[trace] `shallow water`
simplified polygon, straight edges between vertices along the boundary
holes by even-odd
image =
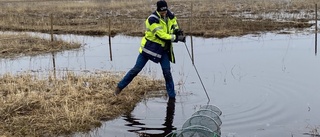
[[[194,47],[195,65],[211,100],[209,103],[219,107],[222,112],[221,118],[222,122],[221,131],[223,137],[300,137],[304,134],[320,128],[320,122],[318,116],[320,112],[319,106],[320,88],[320,57],[314,54],[314,35],[300,34],[287,35],[267,33],[259,35],[248,35],[241,37],[233,37],[221,39],[214,39],[194,38]],[[195,70],[190,60],[189,55],[183,43],[179,43],[174,46],[177,63],[172,65],[172,71],[176,86],[177,94],[176,103],[171,107],[175,110],[167,109],[167,98],[152,98],[139,103],[130,114],[126,114],[112,121],[104,122],[103,126],[87,134],[77,134],[73,136],[106,136],[110,137],[155,136],[163,136],[173,130],[181,128],[183,124],[200,106],[208,103],[207,97]],[[117,36],[112,39],[112,62],[109,55],[108,37],[97,37],[66,35],[60,35],[56,37],[71,41],[78,41],[86,45],[82,49],[75,51],[66,51],[55,55],[55,68],[58,72],[63,70],[84,71],[106,70],[117,71],[126,71],[133,66],[137,56],[141,37],[131,37]],[[36,71],[44,71],[53,70],[53,59],[51,54],[34,57],[24,57],[13,60],[0,59],[0,73],[10,72],[12,73],[31,70]],[[149,62],[142,73],[156,77],[163,78],[160,65]],[[190,51],[190,44],[188,40],[187,45]],[[44,33],[43,37],[50,37]]]

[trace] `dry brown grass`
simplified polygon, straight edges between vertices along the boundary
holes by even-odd
[[[73,43],[65,42],[61,40],[57,40],[53,41],[46,39],[25,34],[21,34],[15,35],[13,34],[9,35],[1,34],[0,37],[0,58],[13,58],[21,56],[31,56],[41,54],[49,53],[67,50],[80,48],[81,45],[78,43]]]
[[[51,22],[50,15],[53,16],[54,33],[68,33],[92,35],[104,35],[109,34],[109,27],[110,25],[112,35],[119,34],[142,36],[144,32],[144,21],[155,8],[155,0],[150,1],[140,0],[126,0],[112,1],[108,0],[74,1],[53,1],[39,0],[32,1],[23,0],[16,2],[0,1],[0,30],[30,31],[45,32],[49,32]],[[280,30],[286,28],[303,28],[312,26],[304,21],[311,20],[311,17],[306,17],[302,20],[299,18],[305,14],[313,16],[316,2],[320,6],[320,1],[316,0],[293,0],[289,3],[284,0],[270,0],[266,1],[254,0],[234,0],[230,1],[220,0],[200,0],[196,2],[177,0],[172,0],[168,3],[173,12],[174,11],[180,21],[180,24],[187,34],[208,37],[218,37],[235,36],[266,31]],[[268,13],[276,13],[293,13],[297,16],[290,18],[283,14],[277,14],[275,19],[284,19],[290,22],[280,22],[276,20],[265,19],[264,16]],[[242,14],[243,12],[258,15],[258,18],[248,20],[234,15]]]
[[[164,85],[163,81],[151,79],[147,77],[137,76],[129,86],[118,96],[114,97],[113,90],[123,74],[112,74],[108,72],[98,72],[96,73],[85,73],[81,74],[69,73],[60,78],[56,79],[52,75],[42,76],[38,74],[27,73],[15,75],[7,74],[0,76],[0,136],[50,136],[67,135],[76,132],[86,132],[93,128],[101,125],[101,120],[108,120],[113,119],[126,112],[133,109],[137,103],[141,101],[142,97],[149,91],[164,89]]]

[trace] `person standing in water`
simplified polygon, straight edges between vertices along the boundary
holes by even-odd
[[[173,49],[172,42],[185,42],[185,37],[183,34],[182,30],[180,30],[178,25],[176,16],[169,10],[166,1],[161,0],[156,3],[157,7],[156,11],[155,11],[146,19],[145,23],[146,29],[145,34],[141,41],[141,45],[139,49],[139,54],[137,58],[136,62],[133,68],[126,73],[122,80],[118,83],[113,95],[117,96],[134,78],[143,68],[148,61],[150,60],[156,63],[160,63],[165,81],[166,89],[169,98],[175,98],[176,95],[174,87],[174,83],[171,72],[170,62],[175,63],[175,59]]]

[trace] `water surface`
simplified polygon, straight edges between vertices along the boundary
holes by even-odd
[[[240,37],[231,37],[222,39],[208,38],[194,38],[194,55],[195,65],[211,100],[209,103],[219,107],[223,113],[221,117],[222,122],[221,131],[223,137],[300,137],[314,129],[319,129],[320,122],[318,116],[320,112],[319,106],[320,88],[320,57],[314,54],[314,35],[302,34],[281,34],[267,33],[259,35],[248,35]],[[73,136],[96,136],[119,137],[148,136],[163,136],[170,131],[181,128],[183,124],[200,106],[208,103],[207,97],[189,57],[185,44],[179,43],[174,46],[177,64],[172,64],[172,70],[177,92],[176,102],[169,104],[167,98],[151,98],[139,103],[131,113],[125,114],[114,120],[105,122],[101,127],[87,134],[77,134]],[[101,70],[122,71],[126,72],[134,65],[138,52],[141,37],[133,37],[117,36],[112,39],[112,61],[110,57],[108,37],[97,37],[70,35],[58,35],[57,37],[69,41],[78,41],[85,45],[79,50],[61,52],[54,55],[56,70],[89,71]],[[53,71],[53,54],[47,54],[34,57],[22,57],[14,60],[6,59],[0,59],[0,73],[28,71]],[[141,73],[155,77],[162,78],[160,65],[149,62]],[[189,38],[187,44],[191,53]],[[40,34],[45,38],[50,35]]]

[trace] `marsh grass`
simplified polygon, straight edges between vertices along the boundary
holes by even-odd
[[[4,1],[0,1],[0,30],[29,31],[45,32],[46,33],[50,32],[51,20],[50,16],[53,16],[52,24],[54,33],[67,33],[91,35],[112,35],[121,34],[137,36],[142,36],[145,30],[144,21],[155,9],[155,0],[150,1],[136,0],[126,0],[112,1],[108,0],[84,1],[48,1],[44,0],[40,1],[30,1],[22,0],[17,2]],[[230,1],[220,0],[200,0],[196,2],[191,1],[173,0],[168,3],[170,8],[176,15],[180,21],[180,26],[184,29],[187,34],[192,35],[208,37],[221,37],[236,36],[267,31],[280,30],[286,28],[304,28],[312,26],[306,21],[314,19],[315,4],[320,5],[320,1],[314,0],[270,0],[266,1],[248,0],[234,0]],[[274,14],[273,19],[266,19],[264,16],[270,13],[289,13],[301,16],[293,16],[288,19],[287,14]],[[244,13],[254,15],[249,19],[244,19],[243,16],[235,16]]]
[[[21,56],[32,56],[41,54],[50,53],[68,50],[75,49],[79,49],[81,45],[80,43],[66,42],[61,40],[57,40],[53,41],[46,39],[34,36],[32,36],[25,34],[16,34],[18,35],[13,34],[9,35],[10,34],[1,34],[0,37],[0,58],[15,58]]]
[[[123,75],[122,73],[117,74],[106,72],[98,72],[94,73],[85,73],[79,74],[71,73],[67,73],[60,77],[55,79],[53,75],[44,75],[32,73],[23,73],[15,75],[5,74],[0,76],[0,136],[50,136],[69,135],[75,132],[86,132],[101,125],[101,120],[108,120],[113,119],[126,112],[133,109],[137,103],[141,100],[148,91],[154,91],[164,89],[163,81],[141,76],[137,76],[129,86],[116,98],[113,94],[113,90],[120,79]]]

